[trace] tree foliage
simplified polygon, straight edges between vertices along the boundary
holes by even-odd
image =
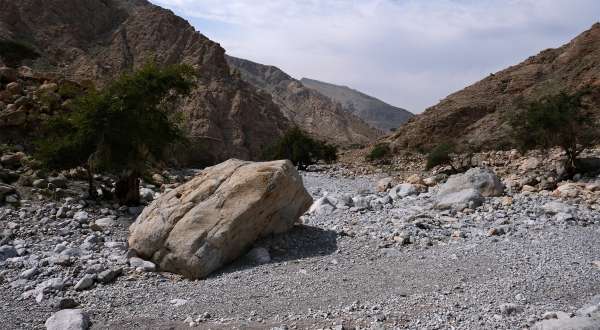
[[[34,59],[40,56],[30,45],[20,41],[6,40],[0,40],[0,57],[4,62],[8,66],[15,67],[19,65],[23,61],[29,59]]]
[[[444,165],[449,165],[454,168],[453,165],[453,159],[451,155],[454,151],[453,145],[446,143],[442,143],[430,151],[427,156],[426,169],[429,170],[437,166]]]
[[[567,155],[566,168],[568,174],[573,174],[577,166],[577,158],[582,151],[593,144],[598,139],[598,128],[583,101],[584,96],[590,92],[586,90],[573,94],[561,93],[544,97],[538,101],[525,104],[522,110],[515,114],[511,120],[515,141],[522,151],[534,149],[546,149],[559,146]]]
[[[374,161],[382,159],[386,157],[391,154],[391,150],[388,144],[386,143],[381,143],[374,146],[366,157],[368,161]]]
[[[309,136],[298,127],[294,127],[288,131],[274,144],[265,150],[263,158],[267,160],[288,159],[294,163],[294,165],[304,168],[309,165],[314,164],[321,160],[328,163],[333,162],[337,160],[337,147],[314,139]]]
[[[45,138],[38,142],[37,158],[50,169],[66,169],[84,165],[90,171],[101,171],[118,174],[124,180],[130,182],[129,192],[132,200],[124,202],[135,203],[134,199],[139,197],[132,186],[151,161],[161,159],[166,148],[176,141],[183,139],[183,133],[173,121],[172,114],[165,110],[175,98],[189,93],[193,85],[194,70],[186,65],[175,65],[162,68],[151,62],[134,73],[124,75],[100,91],[91,90],[75,100],[71,112],[53,118],[45,128]]]

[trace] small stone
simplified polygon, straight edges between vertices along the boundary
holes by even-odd
[[[104,284],[107,284],[113,282],[116,278],[122,274],[122,270],[123,269],[119,268],[118,269],[114,269],[106,270],[102,272],[99,273],[97,277],[98,281]]]
[[[48,182],[54,186],[58,188],[67,188],[68,179],[64,176],[60,175],[60,176],[48,178]]]
[[[88,316],[80,309],[64,309],[57,312],[50,317],[46,320],[45,325],[47,330],[87,330],[90,326],[90,322]]]
[[[75,213],[73,217],[73,219],[81,223],[85,223],[88,222],[89,218],[89,214],[87,212],[83,211],[78,211],[80,212]]]
[[[503,315],[510,315],[514,314],[519,313],[523,310],[522,306],[512,303],[504,303],[506,304],[501,304],[499,307],[500,313]]]
[[[58,298],[53,302],[51,306],[56,310],[71,309],[77,307],[79,304],[72,298],[67,298]]]
[[[157,266],[153,263],[149,261],[147,261],[137,257],[133,257],[129,259],[129,264],[137,269],[140,269],[144,271],[151,272],[155,271]]]
[[[104,217],[106,218],[101,218],[94,221],[94,224],[99,227],[103,230],[114,226],[116,225],[116,221],[113,218],[109,217]]]
[[[17,251],[13,246],[7,245],[3,245],[5,246],[0,246],[0,262],[1,262],[9,258],[17,257],[18,255]]]
[[[85,276],[78,281],[74,288],[74,289],[78,291],[82,291],[90,288],[93,286],[96,276],[91,274],[86,274]]]
[[[36,267],[34,267],[24,271],[20,274],[20,278],[26,279],[30,279],[37,274],[38,270]]]
[[[487,236],[499,236],[504,234],[505,232],[503,228],[501,227],[493,227],[489,229],[487,233]]]
[[[553,319],[558,319],[557,313],[555,312],[547,312],[542,315],[542,318],[546,320]]]
[[[172,299],[171,301],[170,299],[170,304],[171,304],[176,307],[181,306],[187,303],[188,301],[184,299]]]

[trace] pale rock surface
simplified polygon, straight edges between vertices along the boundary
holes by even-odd
[[[463,209],[467,207],[477,206],[481,204],[484,197],[501,196],[504,192],[504,186],[494,172],[486,168],[473,168],[464,173],[451,176],[439,189],[436,196],[436,207],[441,209],[450,208]]]
[[[47,330],[82,330],[89,329],[90,323],[88,316],[80,309],[64,309],[54,313],[51,317],[46,320],[45,325]]]
[[[163,195],[146,208],[130,228],[129,245],[140,257],[154,261],[160,269],[181,274],[190,278],[203,278],[215,270],[239,257],[250,247],[255,240],[270,234],[281,233],[291,229],[298,219],[311,205],[312,199],[303,186],[302,179],[290,161],[279,161],[256,163],[232,159],[218,165],[207,168],[189,182]]]

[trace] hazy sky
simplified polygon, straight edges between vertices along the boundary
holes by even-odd
[[[296,78],[307,77],[352,87],[372,95],[392,104],[417,113],[434,104],[447,95],[507,66],[517,63],[547,48],[560,46],[588,28],[600,18],[600,0],[150,0],[156,4],[170,9],[187,19],[202,33],[223,46],[228,54],[265,64],[275,65]]]

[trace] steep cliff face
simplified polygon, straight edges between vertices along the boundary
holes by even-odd
[[[367,124],[359,118],[343,110],[340,104],[333,101],[316,91],[305,87],[301,82],[295,79],[276,67],[264,65],[233,57],[227,57],[230,66],[239,72],[243,79],[263,91],[272,95],[273,101],[280,106],[281,110],[289,120],[314,137],[342,146],[347,146],[355,144],[368,144],[384,133]]]
[[[305,86],[316,91],[341,104],[343,109],[347,112],[359,117],[370,125],[386,132],[396,129],[414,115],[407,110],[390,105],[380,100],[345,86],[340,86],[311,79],[306,78],[302,78],[301,81]]]
[[[289,127],[289,122],[267,94],[259,93],[254,87],[231,74],[225,58],[225,51],[218,45],[194,30],[190,24],[170,11],[151,4],[145,0],[0,0],[0,38],[24,41],[32,45],[42,56],[31,64],[35,70],[56,73],[77,81],[90,81],[99,86],[120,74],[138,67],[151,60],[160,64],[187,63],[193,65],[201,75],[198,86],[178,107],[183,112],[187,129],[192,142],[185,158],[191,161],[220,161],[230,157],[252,159],[259,156],[263,147],[271,143]]]
[[[597,91],[600,86],[600,24],[598,23],[561,48],[545,50],[521,63],[494,74],[464,89],[449,96],[423,113],[413,118],[388,139],[396,149],[417,148],[426,149],[443,142],[455,141],[460,146],[469,145],[478,149],[491,149],[511,146],[510,128],[507,124],[507,114],[517,110],[517,105],[521,100],[529,101],[538,99],[542,96],[562,91],[573,92],[589,87]],[[593,109],[600,115],[600,99],[596,92],[590,101]]]

